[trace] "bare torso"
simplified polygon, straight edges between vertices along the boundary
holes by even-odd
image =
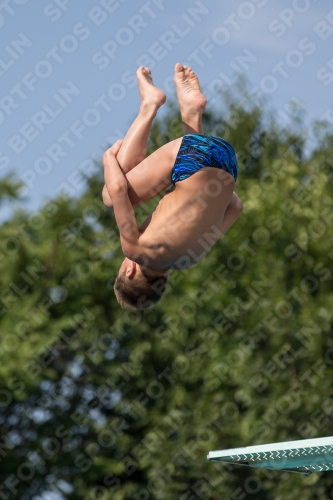
[[[207,253],[216,242],[222,236],[221,227],[225,211],[231,199],[235,182],[231,174],[216,168],[206,167],[200,170],[187,179],[177,182],[174,188],[163,196],[153,214],[150,223],[139,239],[142,248],[146,249],[149,260],[147,267],[154,269],[171,269],[182,270],[197,264]]]

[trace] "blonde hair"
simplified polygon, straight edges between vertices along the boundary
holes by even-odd
[[[146,309],[153,306],[161,299],[166,287],[167,277],[159,275],[155,277],[147,277],[143,274],[136,275],[131,279],[127,278],[125,274],[118,274],[118,275],[114,284],[114,291],[118,302],[122,308],[129,309]]]

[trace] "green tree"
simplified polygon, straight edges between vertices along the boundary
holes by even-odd
[[[263,107],[253,105],[242,87],[238,93],[221,96],[221,111],[208,112],[205,117],[205,133],[223,136],[233,144],[239,157],[239,176],[235,190],[245,204],[243,214],[231,230],[198,265],[183,273],[172,272],[164,300],[151,311],[121,311],[111,289],[122,257],[114,218],[101,203],[102,170],[97,165],[95,178],[87,180],[87,191],[78,199],[61,198],[48,202],[36,215],[17,211],[8,222],[1,224],[0,243],[3,251],[1,281],[1,383],[0,392],[2,444],[0,448],[1,468],[0,498],[52,498],[51,491],[67,499],[160,500],[189,499],[219,500],[245,498],[294,500],[302,488],[302,499],[325,500],[333,495],[333,473],[306,476],[208,463],[205,455],[211,450],[332,434],[333,402],[331,398],[333,357],[332,324],[333,299],[332,284],[332,135],[323,132],[310,159],[304,155],[305,139],[302,123],[298,118],[282,129]],[[172,105],[164,118],[153,125],[150,150],[181,134],[180,118]],[[0,190],[0,195],[15,194],[15,182],[6,179]],[[138,221],[144,218],[156,202],[137,208]]]

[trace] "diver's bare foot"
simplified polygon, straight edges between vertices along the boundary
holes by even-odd
[[[166,96],[164,92],[153,85],[153,82],[151,72],[149,68],[141,66],[137,71],[137,77],[140,96],[141,102],[142,107],[147,108],[152,108],[157,110],[160,106],[164,104],[166,100]]]
[[[206,106],[207,101],[204,95],[201,93],[199,81],[195,73],[187,66],[177,63],[175,67],[175,72],[174,81],[176,88],[177,96],[183,121],[195,115],[201,116]]]

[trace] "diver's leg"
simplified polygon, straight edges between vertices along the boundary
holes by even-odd
[[[202,121],[202,115],[205,109],[207,101],[201,91],[199,81],[195,73],[187,66],[177,63],[175,67],[175,74],[174,79],[184,130],[184,134],[203,134]]]
[[[158,108],[165,102],[166,98],[164,92],[153,85],[151,73],[149,69],[144,67],[140,67],[137,72],[138,84],[141,102],[140,109],[138,115],[129,129],[123,141],[117,156],[117,160],[125,173],[130,171],[146,157],[148,138],[153,120],[156,115]]]
[[[181,144],[182,138],[178,138],[163,146],[149,156],[127,174],[127,178],[129,185],[129,196],[134,206],[149,200],[171,185],[171,176],[173,167]],[[174,79],[185,134],[194,133],[199,134],[203,134],[202,123],[202,116],[207,102],[204,96],[201,92],[198,79],[193,71],[188,67],[177,63],[175,67],[175,75]]]
[[[138,69],[137,74],[138,85],[141,102],[139,112],[136,118],[132,124],[123,140],[119,151],[117,155],[117,160],[125,174],[129,173],[132,169],[142,162],[146,156],[147,150],[147,142],[153,120],[156,115],[158,108],[165,102],[166,98],[164,92],[153,85],[151,73],[149,69],[143,66]],[[112,200],[104,184],[102,195],[104,204],[112,209]]]
[[[178,138],[164,145],[155,151],[129,172],[126,175],[128,183],[128,194],[133,206],[137,206],[151,199],[168,187],[172,185],[171,177],[174,164],[181,144],[182,138]]]

